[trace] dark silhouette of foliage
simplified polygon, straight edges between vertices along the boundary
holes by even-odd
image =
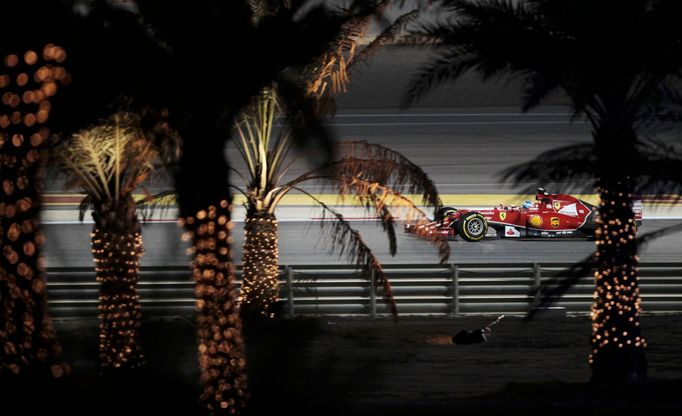
[[[575,117],[584,116],[592,128],[593,145],[570,146],[560,149],[542,163],[555,162],[545,173],[528,163],[513,178],[527,178],[535,174],[556,180],[562,173],[579,178],[594,174],[601,199],[597,221],[595,299],[592,309],[593,325],[590,361],[594,380],[616,381],[641,380],[646,376],[645,342],[639,325],[638,248],[632,203],[639,184],[667,183],[656,176],[660,173],[674,182],[676,174],[663,172],[659,169],[675,162],[666,154],[657,154],[661,147],[641,136],[655,123],[663,120],[676,121],[676,111],[680,103],[677,87],[682,69],[682,28],[676,18],[682,10],[682,4],[672,0],[591,1],[587,0],[444,0],[440,2],[445,12],[439,22],[422,24],[417,33],[431,40],[436,55],[416,76],[405,96],[404,105],[412,104],[431,88],[473,69],[485,79],[500,76],[514,77],[523,81],[522,109],[526,111],[538,105],[552,92],[560,90],[569,97]],[[640,163],[648,157],[658,158],[659,164]]]
[[[28,0],[4,5],[0,16],[1,54],[22,52],[27,48],[41,48],[48,42],[61,46],[69,57],[66,69],[71,75],[70,86],[54,98],[51,119],[53,130],[67,134],[91,124],[121,109],[143,115],[142,126],[153,139],[164,140],[164,125],[177,132],[183,140],[182,155],[174,173],[180,211],[195,246],[194,276],[197,282],[199,355],[204,387],[203,402],[212,413],[232,413],[244,406],[246,395],[244,350],[235,292],[233,288],[234,272],[230,254],[231,198],[224,149],[234,118],[262,88],[277,81],[292,113],[297,142],[305,143],[315,139],[324,145],[330,143],[330,136],[318,120],[314,102],[306,97],[304,89],[288,78],[284,69],[309,63],[321,54],[345,22],[352,18],[373,14],[377,1],[351,1],[342,14],[319,4],[303,9],[308,3],[295,1],[295,7],[253,25],[253,14],[245,1],[198,0],[191,3],[144,0],[133,2],[113,2],[104,0],[45,2]],[[10,315],[21,316],[21,310],[9,310]],[[224,66],[225,58],[233,63]]]

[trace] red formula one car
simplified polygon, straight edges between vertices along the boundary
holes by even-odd
[[[468,241],[479,241],[485,237],[490,227],[498,237],[510,238],[533,237],[593,237],[595,229],[595,217],[597,213],[597,207],[587,202],[567,194],[550,194],[542,188],[538,188],[535,202],[527,201],[521,206],[498,206],[490,209],[474,210],[460,210],[448,207],[439,210],[433,222],[421,225],[405,224],[405,231],[409,233],[433,235],[435,233],[449,237],[459,236]],[[635,201],[633,208],[637,225],[641,225],[642,215],[642,201]]]

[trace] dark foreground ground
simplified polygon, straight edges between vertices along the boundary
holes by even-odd
[[[519,411],[545,415],[564,414],[658,414],[682,414],[682,318],[681,314],[642,317],[644,333],[648,340],[649,382],[612,388],[588,384],[590,373],[586,363],[589,331],[588,317],[541,317],[526,323],[520,317],[507,317],[494,327],[488,342],[469,345],[452,345],[449,338],[459,330],[482,328],[497,316],[448,318],[433,317],[401,318],[397,324],[385,319],[300,318],[251,326],[247,336],[251,397],[246,414],[341,415],[383,415],[497,414]],[[98,376],[96,367],[97,329],[95,320],[62,320],[57,323],[66,358],[74,369],[69,380],[47,386],[34,384],[5,386],[0,391],[0,415],[28,415],[40,410],[49,414],[150,414],[195,415],[205,414],[195,401],[199,391],[193,319],[187,317],[146,319],[142,333],[148,364],[131,378],[115,379]]]

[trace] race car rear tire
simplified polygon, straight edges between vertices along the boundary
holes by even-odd
[[[488,226],[486,218],[478,212],[469,212],[462,215],[459,219],[456,226],[457,232],[464,240],[472,242],[479,241],[484,238],[487,232]]]
[[[449,214],[457,211],[457,209],[452,207],[442,207],[435,213],[434,217],[434,221],[441,221],[449,215]]]

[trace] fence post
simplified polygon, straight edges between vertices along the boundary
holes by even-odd
[[[374,268],[370,269],[370,317],[375,319],[376,315],[376,290],[375,277],[375,273]]]
[[[460,307],[459,302],[459,267],[455,264],[451,264],[452,291],[452,308],[451,312],[454,316],[458,316]]]
[[[295,316],[294,305],[293,277],[293,272],[291,266],[286,266],[285,269],[286,286],[287,298],[287,317],[291,318]]]
[[[535,293],[532,302],[533,305],[538,305],[540,301],[541,273],[541,265],[537,263],[533,263],[533,289]]]

